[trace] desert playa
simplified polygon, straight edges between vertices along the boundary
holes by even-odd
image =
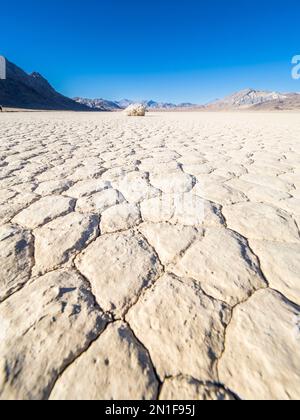
[[[121,113],[71,113],[66,112],[28,113],[0,113],[0,399],[300,399],[300,142],[300,113],[149,113],[143,118],[130,118]]]

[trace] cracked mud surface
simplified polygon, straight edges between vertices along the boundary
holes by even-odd
[[[216,400],[249,399],[300,399],[300,123],[298,114],[238,114],[182,113],[150,114],[143,118],[129,119],[120,114],[20,113],[0,115],[0,399],[185,399]]]

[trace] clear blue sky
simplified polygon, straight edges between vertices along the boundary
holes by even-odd
[[[300,53],[300,0],[109,0],[61,1],[13,0],[1,2],[1,34],[0,53],[29,72],[38,70],[60,91],[69,96],[102,97],[113,99],[127,97],[135,99],[150,99],[179,102],[186,101],[202,103],[246,87],[286,91],[300,91],[300,81],[294,81],[291,77],[291,57]]]

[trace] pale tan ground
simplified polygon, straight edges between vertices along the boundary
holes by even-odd
[[[149,114],[144,118],[128,118],[121,114],[31,113],[2,113],[0,120],[0,399],[235,399],[300,399],[300,114],[284,113],[160,113]]]

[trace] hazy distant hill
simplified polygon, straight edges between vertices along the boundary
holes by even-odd
[[[83,104],[93,109],[98,109],[104,111],[115,111],[125,109],[130,105],[134,104],[136,101],[125,99],[118,101],[110,101],[102,99],[94,99],[78,98],[78,97],[73,99],[81,104]],[[158,102],[151,100],[145,100],[141,102],[150,110],[168,110],[185,109],[194,108],[198,106],[190,103],[175,104],[164,102]]]
[[[283,93],[262,91],[251,89],[246,89],[241,91],[206,105],[206,110],[234,110],[245,109],[258,110],[295,109],[300,108],[300,95],[295,93]]]
[[[152,108],[153,110],[160,109],[174,109],[178,106],[172,103],[158,102],[151,100],[148,101],[143,101],[143,103],[147,108],[151,110]]]
[[[197,105],[190,103],[185,103],[177,104],[166,102],[158,102],[151,100],[141,101],[148,109],[153,111],[158,110],[176,110],[181,111],[188,110],[201,111],[199,110],[208,111],[255,110],[291,110],[300,109],[300,94],[294,93],[284,93],[264,91],[252,89],[249,88],[235,93],[224,98],[212,102],[206,105]],[[105,111],[114,111],[124,109],[136,101],[126,99],[119,101],[109,101],[102,99],[89,99],[75,98],[76,102],[89,106],[90,108]]]
[[[270,101],[265,103],[258,104],[252,107],[252,109],[261,110],[300,110],[300,94],[294,93],[287,93],[284,98],[277,100]]]
[[[185,103],[177,104],[165,102],[145,101],[144,104],[147,108],[157,110],[161,109],[162,110],[170,110],[174,109],[174,110],[178,109],[189,108],[193,108],[197,107],[197,105],[190,103]]]
[[[120,101],[116,101],[116,103],[121,109],[125,109],[129,106],[135,103],[136,102],[128,99],[123,99]]]
[[[146,100],[141,102],[151,111],[187,111],[222,111],[245,110],[293,110],[300,109],[300,94],[294,93],[282,93],[257,90],[249,88],[217,100],[205,105],[197,105],[190,103],[185,103],[177,104],[166,102],[158,102],[151,100]],[[116,111],[124,109],[136,101],[125,99],[118,101],[110,101],[102,99],[92,99],[74,98],[78,103],[86,105],[92,109],[104,111]]]
[[[102,99],[95,99],[81,98],[77,97],[73,99],[78,103],[89,107],[90,108],[95,110],[106,111],[112,111],[121,110],[122,108],[115,102]]]
[[[6,63],[7,80],[0,80],[0,103],[3,107],[48,110],[60,110],[83,111],[90,111],[91,109],[68,98],[60,94],[49,84],[47,80],[38,73],[27,74],[23,70],[7,60]]]

